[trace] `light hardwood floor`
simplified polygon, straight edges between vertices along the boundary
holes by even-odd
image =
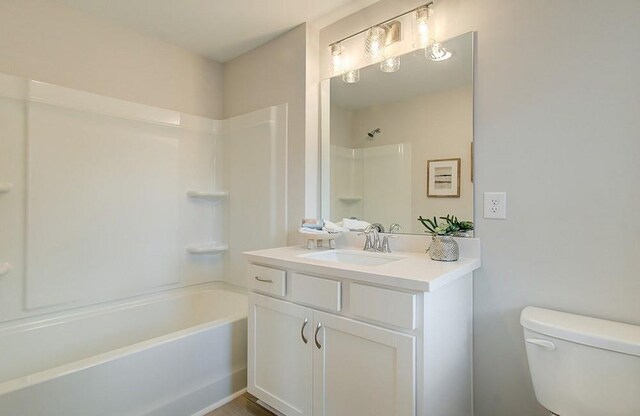
[[[257,399],[249,394],[247,393],[229,403],[209,413],[204,416],[273,416],[273,413],[266,410],[255,403]]]

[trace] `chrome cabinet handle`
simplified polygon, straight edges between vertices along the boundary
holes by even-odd
[[[322,325],[320,321],[317,325],[315,332],[314,338],[316,347],[319,349],[323,348],[322,347],[318,340],[318,335],[319,331],[322,327]]]
[[[257,281],[269,283],[273,283],[273,280],[269,279],[265,279],[261,278],[258,276],[254,276],[254,277]]]
[[[305,337],[304,332],[305,328],[308,323],[308,319],[306,317],[302,326],[300,334],[301,334],[302,341],[306,344],[308,343],[308,339]]]

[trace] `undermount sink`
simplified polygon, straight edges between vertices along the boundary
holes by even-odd
[[[394,256],[380,253],[360,252],[337,250],[332,250],[330,251],[326,251],[302,255],[300,257],[309,259],[325,261],[334,263],[367,266],[379,266],[403,259],[403,257]]]

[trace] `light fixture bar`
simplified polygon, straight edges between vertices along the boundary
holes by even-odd
[[[424,4],[408,11],[400,14],[377,24],[368,27],[360,31],[346,37],[330,44],[329,47],[333,46],[340,43],[351,39],[371,29],[371,27],[382,26],[394,20],[414,12],[419,9],[423,7],[429,7],[433,5],[433,1],[428,3]]]

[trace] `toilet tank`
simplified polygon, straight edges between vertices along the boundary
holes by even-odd
[[[533,307],[527,307],[521,312],[521,317],[529,366],[537,400],[547,409],[561,416],[640,416],[640,326],[631,325]]]

